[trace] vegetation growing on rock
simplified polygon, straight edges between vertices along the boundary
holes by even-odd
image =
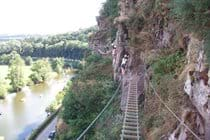
[[[66,88],[65,93],[66,91],[65,97],[63,101],[63,106],[62,117],[69,126],[69,132],[65,134],[60,134],[60,139],[74,139],[78,137],[81,132],[82,132],[103,108],[113,93],[114,95],[115,88],[115,84],[112,78],[112,70],[111,63],[110,59],[106,58],[102,58],[101,56],[95,55],[90,55],[87,59],[86,63],[82,70],[80,70],[78,75],[73,81],[71,88]],[[98,130],[94,129],[87,135],[93,135]]]

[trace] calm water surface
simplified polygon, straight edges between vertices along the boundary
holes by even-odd
[[[37,126],[42,123],[47,116],[47,115],[45,111],[46,107],[54,100],[57,93],[63,89],[67,82],[73,75],[70,75],[60,78],[52,80],[47,83],[23,88],[22,92],[19,93],[9,94],[5,100],[0,100],[0,113],[2,113],[2,115],[0,115],[0,136],[4,136],[6,140],[24,140],[26,136],[27,136],[31,133],[33,129],[37,128]]]

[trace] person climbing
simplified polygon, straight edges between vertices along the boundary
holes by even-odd
[[[112,63],[114,67],[115,64],[117,52],[116,47],[117,49],[116,45],[112,44],[112,48],[113,46],[112,51],[112,57],[113,61],[112,62],[114,63]]]
[[[121,72],[123,76],[125,73],[126,65],[129,57],[128,53],[127,55],[126,53],[122,59],[121,68]]]
[[[114,65],[116,60],[117,50],[117,46],[113,43],[110,45],[112,46],[112,50],[106,51],[108,52],[103,52],[99,49],[98,48],[98,52],[103,55],[106,55],[111,53],[112,54],[112,58],[113,62],[112,60],[113,64],[114,67]]]

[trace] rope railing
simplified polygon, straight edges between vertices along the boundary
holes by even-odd
[[[89,125],[79,136],[76,140],[81,140],[87,133],[90,129],[102,115],[105,111],[110,105],[116,96],[119,92],[120,86],[121,88],[121,82],[118,86],[118,87],[115,92],[111,98],[107,103],[106,105],[102,110],[97,116]]]
[[[193,135],[196,139],[201,140],[197,134],[196,135],[194,131],[193,133],[193,130],[189,128],[189,126],[184,123],[172,110],[173,109],[169,109],[171,108],[167,105],[156,91],[156,90],[151,82],[150,83],[149,77],[147,73],[147,71],[145,67],[145,66],[144,64],[145,75],[147,79],[148,77],[149,85],[152,89],[153,90],[155,95],[156,95],[159,100],[166,108],[180,123],[181,124]]]

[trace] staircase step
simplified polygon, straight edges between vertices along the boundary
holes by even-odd
[[[137,100],[137,97],[133,97],[129,96],[128,99],[133,99]]]
[[[133,99],[137,100],[137,97],[129,97],[128,95],[127,99]]]
[[[138,113],[128,112],[126,112],[126,114],[131,115],[138,116]]]
[[[137,98],[131,98],[129,97],[126,99],[136,101],[137,103]]]
[[[138,122],[138,120],[133,118],[131,118],[133,119],[129,118],[124,119],[128,122]]]
[[[138,107],[131,107],[127,106],[126,109],[137,110],[138,112]]]
[[[138,113],[127,112],[126,111],[125,116],[129,116],[129,117],[133,116],[134,117],[138,117]]]
[[[138,119],[138,116],[129,115],[125,115],[126,118],[137,119]]]
[[[138,104],[135,104],[127,103],[127,107],[128,106],[138,107]]]
[[[138,108],[138,105],[132,104],[127,104],[127,107],[134,107]]]
[[[137,91],[135,90],[136,91],[131,91],[127,94],[130,95],[137,96]]]
[[[135,100],[130,99],[129,98],[128,103],[137,103],[135,104],[139,103]]]
[[[139,103],[137,101],[129,100],[128,100],[127,104],[134,104],[135,105]]]
[[[137,104],[138,102],[134,100],[130,100],[132,99],[128,100],[128,105],[130,103]]]
[[[122,133],[126,134],[124,133],[132,134],[136,134],[136,136],[138,132],[133,130],[134,131],[130,130],[122,130]]]
[[[137,102],[128,101],[127,104],[128,105],[136,105],[137,106],[138,105]]]
[[[126,110],[127,113],[134,113],[138,114],[138,111],[130,110]]]
[[[127,94],[135,94],[136,95],[137,94],[137,90],[129,90],[131,91]]]
[[[129,93],[128,96],[132,96],[137,97],[137,94],[135,93]]]
[[[137,99],[137,95],[135,94],[130,94],[132,95],[128,95],[128,97],[136,97]]]
[[[138,123],[134,122],[124,122],[125,125],[130,126],[138,126]]]
[[[137,93],[131,93],[127,95],[129,96],[128,97],[132,96],[133,97],[137,97]]]
[[[138,112],[138,110],[136,109],[128,109],[127,107],[126,111],[129,112]]]
[[[128,97],[137,98],[137,95],[128,95]]]
[[[132,130],[136,130],[136,132],[139,128],[140,127],[132,126],[123,126],[124,129]]]
[[[127,135],[123,134],[125,135],[121,135],[121,138],[130,139],[138,139],[139,140],[139,136],[131,135]]]
[[[126,99],[136,101],[137,103],[137,98],[131,98],[129,97]]]

